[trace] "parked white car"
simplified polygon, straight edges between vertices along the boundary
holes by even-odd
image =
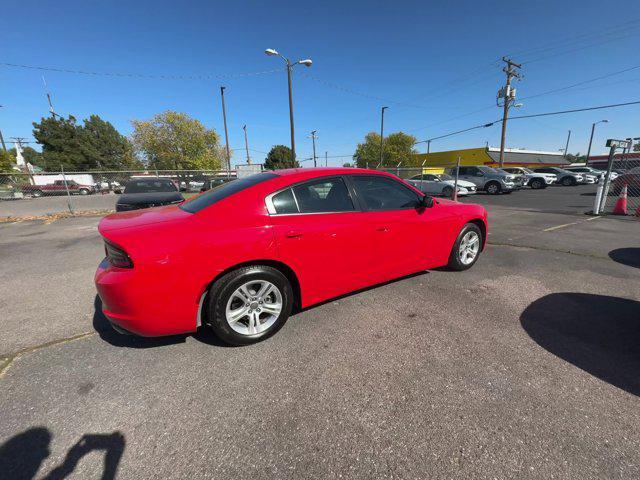
[[[507,172],[507,173],[519,175],[522,179],[523,186],[528,186],[534,189],[539,189],[546,188],[547,186],[557,182],[557,175],[552,173],[533,172],[533,170],[523,167],[506,167],[501,169]]]
[[[455,179],[451,176],[447,174],[418,174],[408,179],[408,182],[423,192],[430,195],[440,195],[451,198],[453,195],[455,183]],[[471,182],[462,180],[458,180],[458,196],[463,196],[475,194],[477,190],[476,185]]]

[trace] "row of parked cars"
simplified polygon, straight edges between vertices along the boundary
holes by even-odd
[[[494,168],[483,165],[477,166],[458,166],[457,196],[472,195],[479,191],[483,191],[489,194],[511,193],[512,191],[527,187],[534,189],[543,189],[550,185],[574,186],[581,184],[596,184],[605,172],[588,167],[569,167],[565,168],[553,167],[542,167],[534,169],[523,167],[514,167]],[[451,169],[446,173],[428,173],[415,175],[407,180],[423,192],[433,195],[440,195],[452,198],[455,186],[455,169]],[[612,180],[619,174],[612,171]]]

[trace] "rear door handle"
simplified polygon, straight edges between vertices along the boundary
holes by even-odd
[[[297,231],[288,231],[285,236],[288,238],[298,238],[302,236],[302,233]]]
[[[377,227],[376,230],[380,232],[388,232],[390,228],[382,226],[384,227]]]

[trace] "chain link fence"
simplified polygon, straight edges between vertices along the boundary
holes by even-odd
[[[614,161],[613,166],[610,183],[608,187],[608,194],[604,200],[604,207],[602,213],[609,214],[624,215],[633,216],[640,219],[640,159],[632,159],[626,160]]]
[[[20,172],[0,174],[0,217],[20,217],[41,216],[68,212],[72,213],[91,211],[113,211],[118,198],[123,192],[127,183],[137,179],[159,178],[171,180],[178,191],[186,198],[225,182],[232,180],[244,174],[244,169],[227,171],[199,170],[166,170],[114,171],[35,173],[29,174]]]

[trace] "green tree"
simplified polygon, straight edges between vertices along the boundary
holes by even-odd
[[[15,166],[15,162],[14,158],[8,151],[6,152],[0,148],[0,172],[5,173],[14,172],[13,167]]]
[[[266,169],[272,170],[290,168],[299,168],[300,166],[297,160],[292,160],[291,149],[284,145],[275,145],[269,152],[265,160],[264,165]]]
[[[75,117],[70,115],[67,119],[60,117],[55,117],[42,118],[40,123],[33,123],[34,128],[33,135],[37,142],[42,145],[42,160],[45,167],[49,170],[58,170],[61,166],[68,170],[80,171],[89,169],[92,166],[87,164],[86,160],[81,147],[82,143],[81,132],[82,127],[77,124]]]
[[[190,117],[186,114],[173,111],[166,111],[156,115],[150,120],[132,120],[134,130],[132,137],[134,148],[145,158],[145,163],[149,168],[162,169],[220,169],[224,155],[220,142],[219,135],[212,129],[208,129],[199,121]]]
[[[347,167],[348,168],[353,167],[353,164],[348,162],[346,163],[345,164],[344,162],[343,167]]]
[[[396,166],[398,162],[402,162],[402,166],[407,167],[420,165],[414,155],[418,152],[413,148],[417,138],[402,132],[396,132],[384,137],[383,157],[382,166]],[[358,144],[354,157],[354,161],[358,167],[375,166],[380,162],[380,135],[374,132],[371,132],[366,135],[363,143]]]
[[[81,130],[81,144],[86,163],[97,169],[106,170],[131,169],[141,168],[142,164],[135,156],[130,141],[116,130],[110,122],[103,120],[98,115],[92,115],[84,121],[84,125]]]

